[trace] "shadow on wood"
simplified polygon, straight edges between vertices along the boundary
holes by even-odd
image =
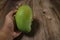
[[[31,27],[31,32],[27,33],[24,33],[25,35],[29,37],[33,37],[37,32],[39,28],[39,20],[37,19],[33,19]]]

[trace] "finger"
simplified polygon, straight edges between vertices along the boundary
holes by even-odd
[[[21,33],[22,32],[14,32],[13,35],[14,38],[18,37]]]
[[[16,8],[17,10],[19,6],[20,7],[23,3],[23,1],[19,1],[15,4],[17,4]]]
[[[13,16],[13,14],[15,14],[17,10],[13,10],[8,13],[9,16]]]

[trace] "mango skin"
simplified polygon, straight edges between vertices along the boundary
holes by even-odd
[[[19,7],[16,14],[15,18],[17,26],[17,27],[20,31],[25,32],[27,33],[31,31],[31,27],[32,19],[32,9],[27,5],[23,5]]]

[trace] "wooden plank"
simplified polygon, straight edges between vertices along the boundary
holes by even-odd
[[[13,40],[60,40],[60,21],[58,17],[59,16],[59,12],[58,11],[56,11],[57,9],[55,9],[55,7],[51,3],[50,0],[23,0],[24,2],[22,4],[26,3],[32,7],[33,10],[33,22],[32,22],[32,26],[31,27],[32,27],[32,31],[30,33],[26,34],[26,33],[23,33],[18,37],[16,39]],[[0,12],[1,14],[3,13],[2,19],[0,21],[2,21],[0,22],[0,27],[3,23],[4,22],[4,18],[6,14],[10,11],[12,8],[16,6],[12,6],[12,5],[15,5],[15,3],[18,3],[16,1],[12,1],[12,0],[11,1],[8,1],[8,3],[7,6],[4,8],[4,10],[2,10],[2,13]],[[12,2],[12,5],[10,4]],[[54,10],[52,8],[54,8]],[[57,16],[56,14],[58,14]],[[9,10],[7,11],[7,10]],[[11,9],[10,9],[11,8]],[[55,11],[54,11],[55,10]],[[3,19],[3,20],[2,20]]]

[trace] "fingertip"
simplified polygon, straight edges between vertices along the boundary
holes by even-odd
[[[8,14],[9,16],[13,16],[16,12],[18,10],[15,9],[11,10]]]

